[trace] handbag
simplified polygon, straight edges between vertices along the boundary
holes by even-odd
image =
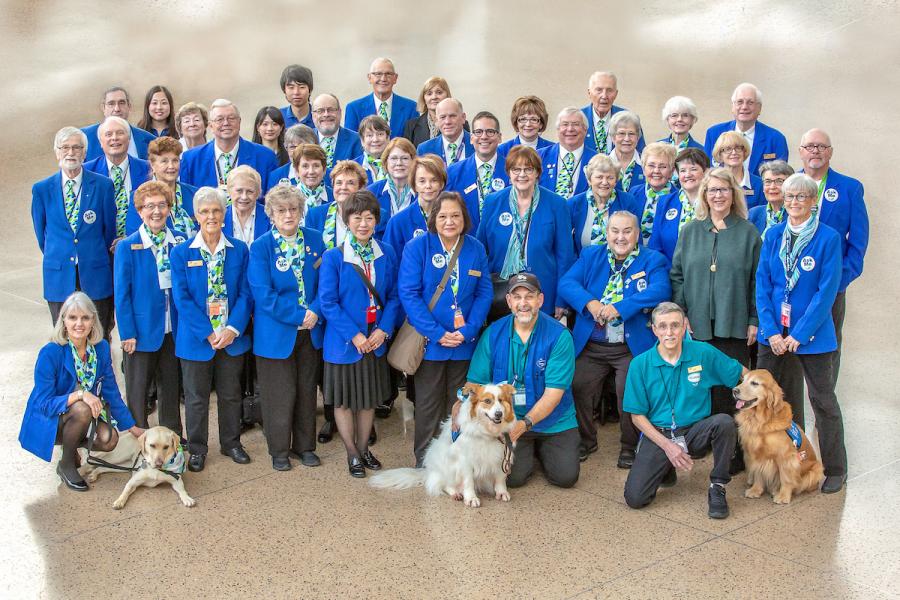
[[[387,354],[388,363],[394,368],[409,375],[414,374],[419,367],[423,359],[425,350],[425,337],[416,330],[406,319],[394,339]],[[461,236],[459,242],[448,263],[447,268],[430,301],[428,307],[429,311],[433,310],[437,301],[445,289],[450,276],[455,267],[464,242],[464,236]]]

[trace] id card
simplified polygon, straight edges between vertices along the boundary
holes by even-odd
[[[172,288],[171,269],[164,272],[158,272],[158,279],[160,290],[167,290]]]
[[[786,302],[781,302],[781,325],[784,327],[791,327],[791,318],[790,320],[791,312],[791,305]]]
[[[227,301],[223,299],[216,299],[214,300],[207,300],[207,313],[208,317],[220,317],[223,324],[227,319],[228,307]]]
[[[453,323],[454,329],[460,329],[466,325],[466,322],[461,309],[457,308],[454,313],[454,319]]]
[[[522,391],[516,391],[514,398],[514,406],[526,406],[526,393],[523,389]]]
[[[684,436],[671,437],[673,443],[674,443],[684,450],[685,453],[689,453],[688,450],[685,438]]]

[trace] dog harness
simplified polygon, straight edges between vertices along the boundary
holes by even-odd
[[[791,438],[792,442],[799,452],[802,445],[802,434],[801,430],[797,424],[792,421],[790,427],[786,431],[787,435]]]

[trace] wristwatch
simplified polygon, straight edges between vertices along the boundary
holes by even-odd
[[[525,427],[526,431],[531,431],[534,425],[532,419],[528,416],[527,415],[522,418],[522,420],[525,424]]]

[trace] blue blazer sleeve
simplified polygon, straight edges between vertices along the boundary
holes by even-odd
[[[776,235],[775,231],[781,232],[783,228],[772,228],[767,231],[763,241],[756,276],[756,304],[760,333],[760,342],[768,346],[768,337],[781,332],[778,315],[775,307],[773,295],[773,276],[784,277],[784,272],[772,273],[773,253],[777,253],[778,245],[781,239],[780,235]]]
[[[236,299],[228,319],[228,325],[235,328],[240,334],[244,333],[249,323],[253,307],[252,296],[248,279],[249,257],[249,249],[245,243],[239,240],[231,239],[233,246],[228,252],[234,252],[235,258],[239,257],[240,265]]]
[[[556,208],[556,214],[557,224],[555,234],[556,240],[554,245],[557,265],[557,281],[563,277],[575,261],[573,230],[569,211],[563,199]],[[557,306],[565,303],[557,302]]]
[[[426,291],[424,287],[425,257],[430,235],[424,235],[406,245],[401,261],[401,267],[399,273],[398,284],[402,306],[410,323],[420,334],[429,339],[436,341],[447,332],[436,320],[428,307],[428,303],[435,290],[428,290],[427,299],[424,295]]]
[[[127,241],[123,240],[116,245],[114,265],[114,291],[116,322],[119,329],[120,339],[125,340],[137,338],[137,327],[133,311],[134,297],[134,253],[129,249]]]
[[[38,413],[46,417],[55,417],[66,412],[68,403],[68,397],[72,390],[66,392],[62,394],[56,394],[56,382],[64,367],[60,360],[65,360],[65,356],[57,344],[49,343],[40,350],[35,366],[34,379],[34,388],[31,396],[32,404]]]
[[[860,182],[855,182],[856,184],[851,192],[849,231],[846,240],[848,244],[842,269],[842,275],[839,289],[844,290],[854,280],[862,274],[864,259],[867,248],[869,236],[869,222],[864,199],[864,185]]]
[[[558,286],[558,294],[567,304],[580,313],[585,312],[587,303],[596,298],[584,287],[585,272],[599,250],[605,250],[605,247],[597,246],[591,246],[584,249],[579,257],[564,275],[560,278]]]
[[[181,323],[186,324],[196,338],[200,340],[206,339],[213,331],[211,324],[204,310],[197,305],[190,291],[188,274],[186,265],[190,251],[189,242],[184,242],[173,249],[170,255],[172,274],[172,292],[177,311],[181,317]]]
[[[44,190],[47,186],[45,182],[38,182],[33,185],[32,190],[32,199],[31,210],[33,226],[39,247],[43,254],[45,246],[47,217],[46,210],[46,199],[48,195]]]
[[[378,326],[390,336],[398,327],[398,321],[402,314],[398,292],[397,280],[399,263],[398,258],[392,247],[381,244],[385,259],[383,272],[379,276],[385,275],[383,280],[386,289],[378,291],[383,295],[383,300],[385,304]]]
[[[482,274],[478,277],[477,288],[473,304],[465,326],[459,330],[466,340],[475,340],[486,320],[492,304],[494,295],[492,282],[490,277],[489,266],[486,253],[482,246],[479,253],[476,264],[478,265],[477,270]],[[468,239],[470,243],[476,240],[472,238]]]
[[[334,248],[326,252],[323,256],[319,277],[319,299],[322,312],[330,327],[335,328],[342,338],[349,341],[358,333],[363,333],[355,324],[353,320],[342,307],[340,295],[340,279],[342,274],[343,254],[341,248]]]

